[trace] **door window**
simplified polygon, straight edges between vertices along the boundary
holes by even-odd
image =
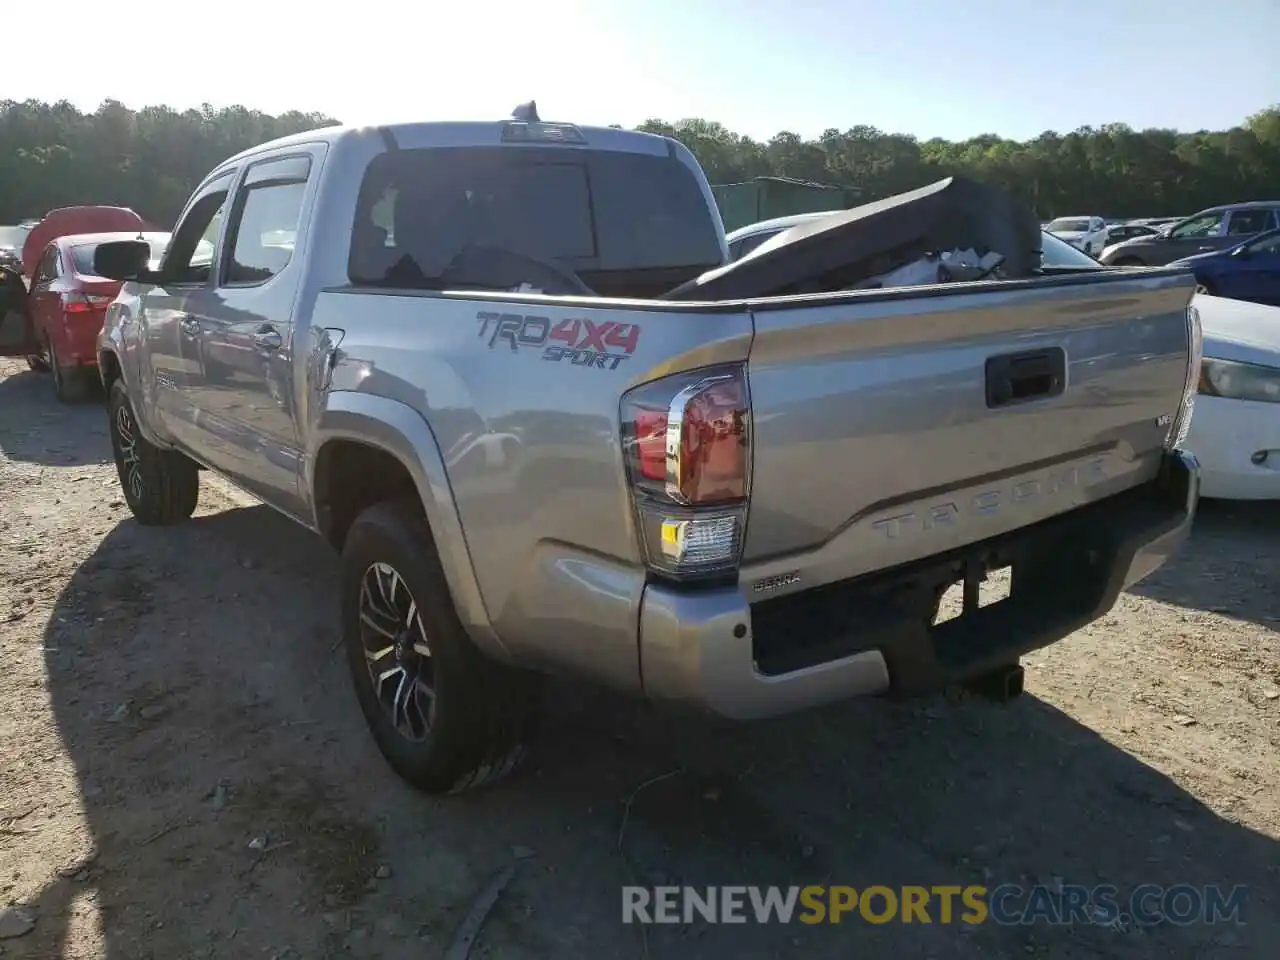
[[[1263,209],[1234,210],[1230,215],[1227,231],[1227,235],[1249,236],[1265,231],[1269,225],[1270,211]]]
[[[227,244],[230,254],[224,269],[223,286],[251,286],[265,283],[283,271],[291,262],[302,212],[310,161],[304,156],[265,161],[250,167],[235,202],[233,218],[227,234]]]
[[[1198,216],[1184,222],[1171,230],[1169,235],[1171,239],[1199,239],[1218,235],[1225,215],[1223,212],[1214,212]]]
[[[1250,245],[1248,249],[1251,255],[1260,256],[1280,256],[1280,231],[1274,235],[1263,238]]]
[[[233,172],[228,172],[207,183],[198,193],[179,223],[171,238],[161,270],[167,284],[205,284],[209,282],[223,211],[233,178]]]

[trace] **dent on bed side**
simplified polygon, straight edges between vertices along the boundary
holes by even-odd
[[[306,490],[311,491],[311,508],[316,509],[316,467],[325,445],[337,440],[348,440],[377,448],[398,460],[412,477],[433,535],[456,610],[471,639],[488,655],[509,662],[511,656],[494,631],[477,580],[465,536],[439,447],[427,421],[414,409],[398,401],[366,393],[350,391],[329,392],[310,432],[305,471]],[[317,529],[322,527],[319,516],[315,517]]]

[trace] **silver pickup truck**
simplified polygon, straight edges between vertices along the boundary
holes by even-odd
[[[703,171],[678,142],[634,132],[544,123],[525,114],[508,121],[324,129],[265,144],[219,164],[185,206],[162,264],[147,267],[145,245],[123,240],[98,247],[97,272],[127,282],[100,335],[100,363],[123,494],[139,523],[178,524],[196,508],[199,469],[212,469],[328,540],[341,554],[341,625],[359,702],[379,747],[399,775],[426,791],[451,792],[493,780],[515,767],[535,731],[542,674],[584,677],[632,695],[696,705],[732,719],[761,718],[857,695],[915,695],[965,683],[1007,698],[1020,690],[1020,655],[1054,642],[1107,612],[1123,588],[1157,568],[1187,533],[1197,503],[1198,465],[1177,448],[1189,417],[1199,341],[1190,274],[1178,269],[1072,271],[914,287],[698,300],[698,283],[732,291],[723,227]],[[785,262],[768,254],[738,260],[739,277],[781,283]],[[978,586],[990,570],[1012,567],[1009,597],[981,607]],[[964,615],[935,624],[941,595],[963,583]]]

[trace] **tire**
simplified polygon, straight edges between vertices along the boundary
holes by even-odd
[[[375,742],[392,769],[411,786],[431,794],[458,793],[497,782],[520,766],[537,731],[542,679],[488,659],[470,640],[457,616],[429,528],[417,503],[383,502],[358,515],[346,537],[341,560],[340,589],[343,638],[357,698]],[[403,709],[392,710],[403,699]],[[404,697],[399,693],[412,683]]]
[[[36,354],[37,355],[28,355],[25,359],[30,369],[34,372],[43,373],[49,372],[49,365],[44,356]]]
[[[180,452],[161,449],[147,441],[138,430],[136,418],[122,381],[118,379],[112,383],[108,396],[109,430],[119,478],[126,502],[136,520],[142,525],[157,526],[177,524],[190,518],[198,502],[199,476],[196,464]]]
[[[1204,282],[1197,282],[1194,293],[1212,296],[1216,295],[1213,287],[1210,283]]]
[[[1083,250],[1084,253],[1089,256],[1092,256],[1093,252],[1093,247],[1091,243],[1086,243]]]
[[[83,368],[76,366],[65,366],[60,363],[54,344],[50,342],[48,346],[48,364],[56,397],[62,403],[80,403],[88,398],[92,386]]]

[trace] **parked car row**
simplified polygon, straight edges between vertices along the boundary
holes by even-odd
[[[21,274],[27,291],[26,340],[34,350],[26,356],[31,369],[50,373],[56,396],[64,402],[82,398],[98,381],[96,339],[102,328],[107,309],[120,291],[121,283],[98,276],[92,263],[97,246],[112,239],[141,238],[150,244],[154,260],[162,255],[170,235],[154,230],[146,220],[129,208],[100,205],[58,208],[41,219],[11,228],[4,237],[19,255],[0,265]]]

